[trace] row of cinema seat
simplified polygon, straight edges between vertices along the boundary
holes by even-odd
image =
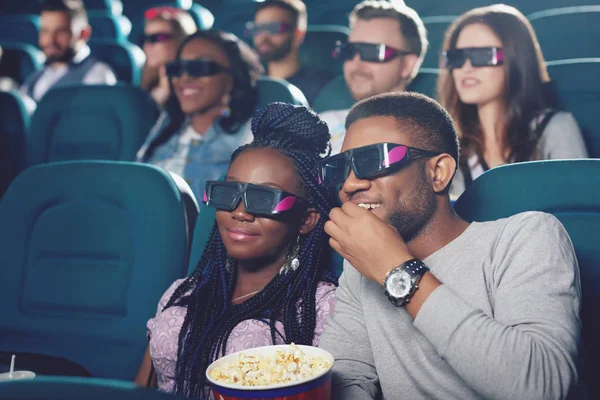
[[[600,5],[589,5],[545,9],[528,15],[537,34],[546,59],[551,61],[587,57],[600,57],[600,51],[595,45],[600,39]],[[93,39],[91,45],[94,55],[110,64],[116,69],[119,80],[135,83],[139,82],[140,72],[145,60],[140,48],[143,29],[143,13],[150,5],[132,11],[132,20],[122,15],[113,15],[111,10],[90,10],[90,22],[94,29]],[[321,69],[337,74],[341,72],[341,62],[330,57],[336,42],[346,40],[349,33],[346,20],[341,24],[309,25],[305,42],[301,51],[301,57],[304,62]],[[253,1],[237,2],[235,8],[222,4],[230,12],[220,14],[216,20],[209,10],[197,4],[186,4],[200,29],[207,29],[213,26],[232,32],[244,39],[244,25],[252,16],[256,5]],[[37,45],[40,18],[36,15],[22,14],[0,15],[0,45],[15,43]],[[423,63],[423,68],[437,68],[443,43],[444,33],[457,14],[422,16],[429,34],[430,48]],[[7,74],[22,83],[21,73],[14,69]],[[39,59],[40,55],[31,54],[30,58]],[[10,46],[11,51],[15,51],[14,45]],[[180,1],[172,5],[182,5]],[[21,50],[29,52],[30,48]]]
[[[9,181],[23,167],[54,161],[81,159],[98,159],[132,161],[159,113],[156,107],[145,93],[138,88],[125,84],[120,84],[114,87],[100,86],[76,86],[51,91],[40,103],[32,119],[30,128],[29,116],[32,105],[27,106],[18,93],[0,93],[0,140],[7,144],[4,149],[10,156],[1,158],[0,195]],[[549,71],[563,109],[572,111],[583,132],[587,147],[592,157],[600,157],[600,128],[596,122],[595,115],[600,106],[600,58],[568,60],[548,63]],[[264,77],[259,80],[259,107],[274,101],[281,101],[296,104],[306,104],[306,99],[297,88],[283,81]],[[342,77],[337,77],[325,88],[314,104],[315,111],[319,112],[330,109],[345,109],[354,104]],[[408,89],[434,96],[437,70],[422,70]]]
[[[0,197],[10,182],[18,172],[29,166],[58,161],[90,159],[97,160],[134,161],[137,152],[145,140],[159,113],[157,106],[143,89],[124,83],[113,86],[76,85],[52,90],[40,101],[32,116],[31,112],[35,105],[27,103],[27,98],[16,92],[0,92],[0,150],[5,156],[0,158]],[[282,80],[260,77],[258,83],[259,107],[277,101],[306,106],[306,99],[298,88]]]
[[[0,66],[1,76],[9,76],[19,83],[23,82],[30,73],[41,66],[44,61],[44,54],[37,48],[37,27],[32,27],[32,32],[25,34],[23,27],[13,29],[9,28],[10,22],[3,26],[4,22],[15,18],[15,16],[0,16],[0,46],[5,51]],[[89,43],[92,55],[112,66],[116,73],[118,81],[140,84],[141,72],[145,62],[145,56],[140,46],[125,40],[117,40],[101,37],[95,33]],[[301,58],[304,63],[313,65],[318,68],[339,75],[342,71],[342,61],[332,59],[332,50],[337,41],[343,41],[348,37],[349,31],[348,27],[327,25],[309,26],[304,45],[301,50]],[[38,18],[33,16],[26,16],[33,19]]]
[[[142,70],[146,60],[145,54],[141,48],[129,42],[118,42],[110,40],[96,39],[89,42],[92,55],[110,65],[113,69],[118,80],[138,85],[141,81]],[[12,40],[8,38],[3,38],[0,31],[0,48],[2,48],[2,59],[0,63],[0,76],[13,78],[19,85],[23,83],[31,73],[42,67],[45,61],[45,56],[35,45]],[[0,26],[4,23],[0,19]]]
[[[172,395],[152,389],[142,388],[131,382],[97,378],[40,376],[33,380],[13,381],[0,382],[0,400],[30,400],[34,399],[53,400],[79,400],[84,398],[88,400],[177,400],[184,400],[184,397]]]
[[[139,10],[146,8],[164,5],[174,5],[185,9],[189,9],[199,6],[211,11],[216,21],[223,20],[219,25],[226,25],[227,19],[234,14],[247,14],[252,15],[253,7],[258,0],[204,0],[200,1],[180,0],[84,0],[87,9],[92,12],[98,11],[108,13],[115,16],[124,15],[133,21],[134,17]],[[347,25],[348,16],[359,0],[349,0],[325,1],[319,0],[305,0],[309,13],[310,23]],[[450,2],[441,2],[437,0],[405,0],[406,4],[413,8],[423,17],[427,17],[443,15],[458,15],[470,9],[481,6],[489,5],[490,1],[480,0],[462,0]],[[591,0],[569,0],[568,4],[561,0],[508,0],[503,3],[514,6],[525,14],[529,14],[548,9],[569,6],[591,5],[595,3]],[[39,14],[39,0],[31,0],[19,2],[9,2],[0,9],[0,14]]]
[[[129,380],[133,378],[145,347],[145,321],[155,313],[158,299],[169,284],[193,269],[212,225],[212,217],[201,210],[192,237],[187,214],[199,211],[186,208],[181,197],[187,190],[161,169],[143,164],[103,161],[73,161],[35,166],[18,175],[0,202],[0,260],[3,278],[0,282],[0,338],[0,353],[25,352],[65,358],[85,368],[92,376]],[[456,202],[455,210],[468,221],[485,221],[509,216],[519,212],[536,210],[552,213],[564,224],[572,239],[579,262],[583,295],[583,375],[590,389],[590,398],[600,397],[600,387],[597,377],[600,372],[600,322],[595,315],[600,303],[600,254],[596,233],[600,228],[600,159],[543,161],[515,164],[492,169],[477,180]],[[189,258],[186,243],[191,243],[191,254]]]

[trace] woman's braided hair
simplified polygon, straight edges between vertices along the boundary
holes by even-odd
[[[269,148],[275,149],[293,160],[300,181],[307,194],[307,200],[322,215],[315,227],[300,243],[298,258],[300,267],[295,271],[278,275],[257,295],[238,305],[231,304],[236,281],[236,268],[227,268],[228,256],[216,224],[212,229],[208,243],[193,273],[178,287],[165,308],[175,305],[188,308],[178,341],[179,347],[175,373],[175,392],[191,397],[207,398],[205,371],[211,362],[225,354],[227,341],[234,328],[244,320],[253,319],[261,320],[269,324],[273,343],[278,335],[287,343],[312,345],[316,323],[316,305],[315,296],[317,285],[321,281],[337,284],[337,276],[330,266],[331,251],[324,230],[324,225],[334,200],[333,192],[318,184],[318,163],[321,154],[326,153],[330,136],[328,127],[316,114],[304,107],[281,103],[272,103],[256,113],[252,122],[253,142],[236,150],[232,156],[232,162],[246,149]],[[279,317],[283,321],[284,333],[275,330],[275,322]],[[297,307],[300,301],[302,305],[300,313]]]

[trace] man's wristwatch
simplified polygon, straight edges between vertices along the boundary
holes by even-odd
[[[405,305],[418,288],[418,284],[421,278],[430,269],[420,260],[415,258],[403,263],[389,272],[386,276],[384,283],[385,293],[391,303],[398,307]]]

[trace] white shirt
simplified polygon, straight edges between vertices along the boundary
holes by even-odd
[[[34,100],[39,101],[48,90],[58,82],[68,71],[68,65],[63,64],[56,67],[46,66],[43,73],[37,81],[33,90],[33,96]],[[81,83],[86,84],[102,84],[113,85],[118,82],[111,68],[106,64],[102,62],[97,62],[88,72]],[[77,53],[73,59],[73,63],[79,63],[89,56],[90,52],[90,48],[86,45]],[[27,93],[27,88],[23,87],[21,89],[22,93]]]

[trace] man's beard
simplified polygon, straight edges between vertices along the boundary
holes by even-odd
[[[50,65],[56,63],[68,63],[72,61],[76,54],[74,49],[73,48],[69,48],[63,53],[59,55],[52,55],[47,58],[45,62],[45,65]]]
[[[411,241],[421,234],[435,213],[437,207],[436,194],[428,188],[424,165],[419,165],[420,172],[419,183],[413,189],[409,197],[402,202],[399,202],[394,210],[388,219],[388,223],[393,226],[407,243]]]
[[[259,54],[261,61],[266,63],[275,61],[279,61],[286,57],[290,53],[292,48],[293,38],[289,37],[280,47],[275,47],[272,42],[267,39],[262,43],[268,43],[273,48],[268,52]]]

